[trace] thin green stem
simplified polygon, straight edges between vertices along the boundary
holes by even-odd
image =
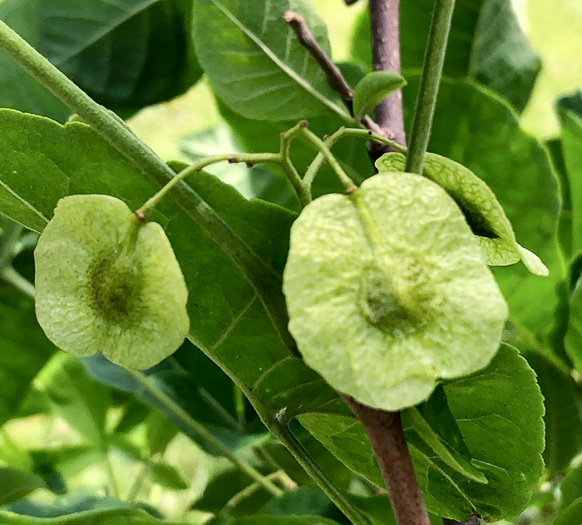
[[[152,396],[187,427],[189,432],[205,441],[238,468],[276,497],[282,495],[283,491],[266,478],[246,461],[233,454],[230,449],[226,446],[211,433],[201,424],[192,418],[186,411],[164,392],[153,384],[142,372],[127,371],[142,388]]]
[[[341,139],[347,137],[354,137],[381,143],[390,146],[395,150],[403,154],[407,154],[407,148],[394,141],[372,132],[364,129],[352,128],[341,128],[323,141],[329,150]],[[303,183],[307,188],[311,189],[314,180],[326,158],[323,152],[319,152],[308,168],[303,179]]]
[[[297,461],[347,518],[351,521],[353,525],[370,525],[370,521],[349,501],[329,479],[293,434],[285,421],[277,421],[276,424],[269,425],[269,430],[282,442]]]
[[[282,163],[281,155],[276,153],[239,153],[235,154],[223,154],[205,157],[194,162],[175,176],[144,204],[135,213],[145,216],[167,195],[171,192],[174,187],[191,175],[200,172],[203,168],[216,163],[227,161],[231,163],[246,163],[252,165],[262,163],[271,163],[279,165]]]
[[[332,153],[326,143],[315,134],[306,128],[302,128],[301,132],[305,138],[311,142],[319,151],[319,153],[328,163],[344,187],[347,192],[352,191],[356,186],[354,182],[346,173],[337,159]]]
[[[103,452],[103,461],[108,481],[109,488],[111,491],[112,496],[118,499],[120,495],[119,488],[109,453],[109,452],[106,448]]]
[[[126,499],[129,503],[135,502],[143,486],[143,484],[149,472],[150,466],[150,458],[142,463],[141,467],[131,486]]]
[[[0,274],[0,278],[27,296],[34,299],[35,295],[34,285],[24,277],[11,266],[7,266]]]
[[[421,173],[424,161],[424,156],[428,146],[439,87],[446,51],[448,38],[455,4],[455,0],[436,0],[427,46],[425,54],[419,92],[416,103],[405,171],[413,173]]]
[[[260,484],[256,482],[254,482],[243,489],[230,498],[225,506],[225,510],[229,512],[236,508],[241,502],[250,497],[261,488],[262,488]],[[272,480],[277,480],[280,476],[280,472],[274,472],[264,477],[265,479]]]

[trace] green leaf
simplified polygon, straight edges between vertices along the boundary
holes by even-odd
[[[34,79],[5,52],[0,50],[0,107],[17,109],[25,112],[41,114],[55,119],[63,123],[70,114],[70,110],[66,107],[51,93]],[[36,9],[37,3],[33,1],[5,0],[0,3],[0,19],[17,32],[34,47],[38,47],[39,41],[38,23]]]
[[[564,509],[574,503],[578,499],[582,499],[582,465],[578,465],[578,466],[569,470],[564,477],[560,484],[560,508]]]
[[[509,519],[520,513],[527,504],[532,493],[536,489],[543,470],[541,455],[544,446],[542,417],[543,413],[543,400],[533,372],[514,347],[502,345],[498,353],[487,368],[471,376],[447,383],[444,388],[451,410],[475,465],[487,476],[488,484],[474,482],[445,465],[426,444],[418,447],[409,443],[416,472],[429,512],[464,522],[474,513],[488,520]],[[368,467],[373,464],[371,446],[366,443],[364,430],[361,426],[358,437],[355,427],[351,432],[351,440],[335,443],[335,435],[329,436],[324,425],[313,419],[306,428],[335,454],[340,447],[344,456],[338,456],[346,465],[370,481],[379,476],[377,466]],[[370,458],[367,469],[361,469],[365,464],[361,459],[366,453]],[[406,434],[410,434],[411,428],[405,428]],[[301,416],[302,423],[306,424],[305,417]]]
[[[166,463],[158,462],[150,463],[149,472],[153,481],[167,489],[174,490],[183,490],[189,487],[189,485],[175,467]]]
[[[574,501],[567,507],[561,510],[555,518],[554,517],[553,525],[577,525],[580,521],[580,517],[582,514],[582,496]]]
[[[297,416],[299,421],[313,435],[333,454],[343,463],[373,484],[380,488],[384,487],[385,483],[379,470],[367,437],[360,423],[348,414],[342,415],[335,415],[308,413]]]
[[[397,410],[417,404],[430,396],[439,377],[450,379],[471,373],[486,366],[497,350],[507,313],[505,302],[491,274],[482,259],[478,245],[454,201],[437,185],[418,175],[392,172],[378,175],[366,180],[353,196],[328,195],[315,200],[304,209],[292,228],[290,252],[284,275],[284,289],[290,316],[289,327],[307,364],[316,370],[335,388],[370,406],[386,410]]]
[[[195,44],[201,65],[208,76],[214,90],[231,108],[247,118],[270,120],[301,119],[335,112],[348,122],[352,120],[335,91],[329,86],[325,75],[317,63],[299,42],[293,31],[282,18],[284,12],[290,9],[302,15],[320,45],[329,55],[330,49],[325,25],[307,0],[282,0],[275,2],[241,2],[237,0],[194,0],[193,30]]]
[[[570,312],[567,331],[565,337],[565,348],[568,355],[574,364],[578,371],[582,371],[582,350],[580,343],[582,340],[582,287],[579,280],[570,298]]]
[[[34,378],[52,355],[54,347],[48,340],[37,323],[34,310],[34,302],[17,291],[0,279],[0,349],[0,385],[0,425],[16,415]]]
[[[572,242],[572,253],[575,254],[582,250],[582,156],[582,117],[571,110],[562,105],[559,110],[562,129],[561,136],[562,151],[567,175],[567,180],[570,193],[571,204]]]
[[[45,519],[20,515],[9,512],[0,511],[0,519],[3,525],[154,525],[158,524],[163,525],[188,525],[184,522],[179,522],[162,520],[155,518],[143,510],[135,509],[108,509],[83,512]]]
[[[72,3],[67,0],[5,0],[1,9],[9,13],[8,24],[25,16],[28,23],[22,35],[47,58],[97,101],[118,111],[129,112],[177,96],[198,80],[202,72],[198,66],[189,35],[190,15],[188,5],[181,0],[158,2],[154,0],[78,0]],[[48,108],[29,106],[35,102],[33,96],[27,104],[10,104],[9,107],[36,112],[47,116],[58,117]],[[7,85],[10,91],[18,91],[14,77],[11,86]],[[12,62],[5,75],[18,66]],[[19,31],[18,23],[13,29]]]
[[[471,463],[470,459],[447,444],[431,427],[421,414],[417,408],[413,407],[406,410],[406,419],[418,435],[433,451],[445,464],[464,476],[473,481],[480,483],[487,483],[487,478],[480,470]]]
[[[545,463],[550,477],[555,478],[561,476],[567,469],[571,462],[582,450],[582,415],[579,407],[582,400],[582,391],[570,375],[566,375],[545,359],[529,352],[526,356],[530,364],[536,373],[538,383],[544,397],[545,414],[544,418],[546,431],[544,457]]]
[[[464,166],[440,155],[426,153],[424,162],[423,175],[441,186],[457,203],[463,212],[482,249],[488,265],[503,266],[512,264],[521,259],[527,269],[535,275],[548,276],[548,270],[537,256],[517,243],[513,229],[501,205],[487,184]],[[399,153],[386,153],[375,162],[379,171],[404,171],[405,157]]]
[[[0,505],[3,506],[18,500],[37,489],[47,487],[42,479],[35,475],[27,472],[24,472],[10,468],[0,467]]]
[[[511,0],[457,0],[455,9],[444,68],[445,75],[456,77],[470,77],[493,89],[505,97],[519,110],[523,110],[529,98],[541,66],[540,60],[531,47],[512,8]],[[434,0],[418,0],[403,3],[400,9],[401,60],[404,70],[422,67]],[[352,41],[352,56],[370,66],[370,28],[369,15],[365,12],[358,20]]]
[[[36,310],[38,319],[46,334],[58,347],[79,357],[85,357],[99,352],[113,362],[130,369],[148,369],[178,350],[188,333],[189,321],[186,306],[188,293],[181,270],[162,227],[158,223],[140,221],[124,202],[107,195],[78,195],[65,197],[58,202],[54,215],[41,234],[35,253],[36,271]]]
[[[290,226],[296,215],[278,207],[258,200],[247,201],[231,187],[203,172],[190,179],[191,188],[200,199],[201,214],[195,222],[170,200],[162,202],[155,219],[164,224],[189,288],[188,312],[191,320],[190,339],[225,371],[245,394],[261,417],[275,432],[287,422],[273,417],[285,409],[290,416],[305,412],[336,412],[346,406],[331,388],[294,355],[289,336],[279,331],[273,317],[279,314],[271,308],[267,311],[256,288],[259,276],[263,287],[267,282],[269,297],[284,304],[279,281],[286,259]],[[27,224],[38,218],[39,206],[50,217],[58,199],[67,194],[110,194],[125,201],[131,209],[136,209],[156,191],[156,187],[84,124],[72,123],[62,126],[44,119],[6,110],[0,113],[0,181],[8,180],[7,174],[17,171],[21,178],[11,181],[9,187],[15,186],[18,206],[10,211]],[[234,246],[253,256],[263,269],[254,274],[239,260],[233,261],[230,251]],[[209,226],[208,220],[220,221],[221,229],[218,233]],[[55,180],[63,183],[54,194],[44,190],[56,187]],[[35,136],[35,142],[26,141],[31,134]],[[180,404],[188,406],[187,395]],[[37,172],[42,158],[43,172]],[[189,364],[189,373],[197,372]],[[46,221],[38,220],[42,229]],[[0,199],[0,210],[6,209]],[[225,392],[233,392],[228,386]]]
[[[493,269],[496,278],[510,307],[510,321],[527,340],[549,330],[552,326],[548,322],[556,308],[558,301],[556,286],[564,277],[562,258],[557,249],[556,240],[557,225],[560,213],[560,195],[558,182],[546,150],[537,140],[520,128],[516,113],[496,95],[470,81],[443,79],[440,87],[429,150],[449,158],[467,167],[489,186],[499,201],[512,225],[518,240],[541,257],[550,271],[550,276],[545,278],[528,274],[521,265]],[[410,119],[414,106],[413,94],[417,91],[418,77],[411,75],[407,77],[409,84],[404,94],[405,118]]]
[[[402,76],[394,72],[386,71],[376,71],[369,73],[363,77],[354,89],[353,108],[355,118],[359,121],[387,96],[391,93],[405,86],[406,82]]]
[[[110,404],[109,390],[87,376],[81,364],[75,359],[63,353],[57,353],[37,378],[39,389],[47,394],[55,411],[85,438],[102,450],[106,449],[105,417]]]

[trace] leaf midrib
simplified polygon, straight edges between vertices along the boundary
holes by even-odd
[[[105,26],[99,31],[93,33],[92,37],[88,39],[82,44],[76,48],[70,51],[68,55],[65,55],[51,61],[55,66],[60,66],[83,52],[113,31],[119,28],[124,23],[147,9],[160,0],[144,0],[141,4],[125,12]]]
[[[291,68],[284,63],[256,34],[245,26],[243,22],[217,0],[210,0],[218,10],[237,27],[262,50],[265,55],[284,73],[292,80],[309,94],[333,111],[347,122],[353,123],[354,119],[344,110],[332,101],[319,93],[314,87]]]

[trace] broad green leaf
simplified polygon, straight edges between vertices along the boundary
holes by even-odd
[[[570,375],[566,375],[545,359],[532,353],[526,353],[528,361],[536,373],[538,383],[544,397],[545,414],[544,418],[546,431],[544,457],[547,470],[552,478],[562,475],[567,469],[571,462],[582,450],[582,415],[580,411],[580,404],[582,400],[582,391]]]
[[[578,499],[582,499],[582,465],[578,465],[567,472],[560,484],[560,508],[564,509],[574,503]]]
[[[562,203],[559,225],[559,243],[566,259],[569,259],[572,255],[572,205],[569,182],[564,158],[562,142],[560,138],[554,138],[544,142],[552,159],[555,170],[560,182],[561,197]]]
[[[317,63],[299,42],[293,31],[282,18],[285,11],[292,10],[302,15],[317,41],[329,55],[330,51],[326,27],[308,0],[282,0],[275,2],[250,2],[239,0],[194,0],[193,28],[195,44],[201,65],[208,76],[214,90],[230,108],[248,118],[272,120],[299,119],[334,113],[349,121],[351,117],[343,107],[339,96],[328,84],[325,75]]]
[[[384,487],[385,483],[378,468],[376,460],[371,450],[368,439],[360,423],[347,412],[345,415],[334,415],[310,413],[299,415],[298,419],[304,427],[318,439],[331,452],[343,463],[373,484],[380,488]]]
[[[72,3],[67,0],[5,0],[0,11],[0,19],[3,11],[9,13],[5,21],[10,25],[12,20],[16,21],[15,30],[20,31],[19,21],[26,16],[27,25],[22,34],[41,53],[99,102],[118,111],[131,112],[147,105],[169,99],[183,92],[202,75],[197,63],[189,33],[191,1],[175,0],[160,2],[153,0],[78,0]],[[26,100],[24,104],[9,104],[9,107],[30,111],[58,118],[62,113],[54,114],[49,106],[34,107],[34,100]],[[8,84],[9,76],[5,87],[11,91],[19,91],[15,78]],[[10,75],[12,70],[20,67],[14,63],[7,63],[8,67],[0,76]]]
[[[445,464],[469,479],[481,483],[487,483],[487,479],[483,473],[470,462],[470,458],[466,458],[460,453],[453,448],[447,445],[431,427],[416,408],[412,407],[406,411],[406,417],[413,429],[421,438]]]
[[[158,223],[140,221],[124,202],[107,195],[78,195],[65,197],[58,202],[54,215],[41,234],[35,253],[36,271],[36,310],[38,319],[46,334],[58,347],[79,357],[85,357],[99,352],[113,362],[129,369],[148,369],[176,351],[183,342],[188,332],[189,322],[186,306],[188,294],[181,270],[162,227]]]
[[[183,490],[189,487],[189,485],[175,467],[166,463],[159,462],[155,462],[149,465],[148,470],[152,480],[154,482],[169,490]]]
[[[41,114],[62,122],[66,120],[70,114],[70,110],[63,105],[56,97],[40,84],[12,59],[4,50],[0,50],[0,107],[17,109],[27,112]],[[40,39],[36,9],[37,3],[33,0],[24,1],[16,0],[3,0],[0,4],[0,19],[17,32],[34,47],[38,47]]]
[[[570,298],[569,316],[568,327],[565,337],[565,349],[578,371],[582,371],[582,287],[579,280]]]
[[[512,225],[518,240],[539,256],[550,270],[550,276],[543,278],[530,274],[520,265],[493,269],[496,278],[510,307],[510,319],[526,339],[548,332],[552,325],[548,321],[555,310],[558,300],[555,287],[564,277],[562,259],[556,247],[556,233],[560,210],[559,185],[546,150],[536,139],[521,129],[516,115],[509,105],[492,93],[470,81],[444,79],[440,87],[429,150],[449,158],[467,167],[489,186],[499,201]],[[404,94],[405,118],[410,120],[414,105],[414,95],[417,91],[418,76],[408,75],[409,84]]]
[[[490,271],[484,263],[476,241],[454,201],[437,185],[418,175],[393,172],[378,175],[366,180],[352,196],[334,194],[320,197],[305,208],[292,228],[290,252],[284,275],[284,289],[290,316],[289,327],[307,364],[316,370],[335,388],[370,406],[386,410],[398,410],[428,399],[439,378],[452,379],[484,368],[497,351],[508,309]]]
[[[90,442],[102,450],[106,449],[105,419],[110,400],[108,389],[88,377],[80,363],[72,357],[62,353],[57,353],[38,376],[36,381],[40,390],[47,394],[56,413]]]
[[[274,415],[284,409],[294,415],[304,412],[333,412],[345,406],[336,393],[298,358],[294,357],[287,338],[274,326],[272,310],[267,312],[250,279],[247,269],[230,258],[227,242],[255,255],[265,270],[261,275],[263,282],[273,282],[269,293],[276,298],[280,291],[278,278],[285,264],[290,226],[296,216],[281,208],[258,200],[248,201],[231,187],[202,172],[189,180],[191,188],[200,199],[200,209],[205,210],[196,223],[170,200],[161,204],[155,219],[164,224],[189,288],[188,312],[191,320],[190,339],[228,374],[247,396],[261,417],[273,427],[278,423]],[[156,191],[155,185],[94,133],[89,127],[80,123],[72,123],[62,126],[48,120],[8,110],[0,111],[0,181],[7,181],[14,170],[20,174],[19,180],[10,179],[9,187],[17,197],[18,206],[7,211],[6,203],[0,199],[0,210],[17,218],[29,227],[35,223],[40,231],[51,216],[58,199],[68,194],[110,194],[125,201],[131,209],[136,209]],[[205,221],[210,216],[223,222],[222,237],[218,238]],[[38,159],[42,159],[43,171],[38,173]],[[26,141],[31,134],[35,136],[35,142]],[[180,403],[187,406],[187,398]]]
[[[341,519],[341,514],[325,494],[321,490],[307,486],[301,486],[294,490],[285,492],[280,496],[269,501],[257,514],[275,516],[311,515],[331,519]]]
[[[505,97],[520,111],[525,107],[541,67],[540,61],[530,45],[512,8],[511,0],[458,0],[456,4],[444,68],[444,74],[455,77],[470,77],[493,89]],[[404,2],[400,9],[400,31],[402,47],[401,60],[403,69],[421,68],[435,0],[418,0],[414,2]],[[352,56],[365,64],[370,64],[370,26],[368,13],[363,13],[358,21],[352,42]]]
[[[560,112],[560,118],[562,127],[561,136],[562,151],[567,175],[568,185],[571,197],[572,253],[577,254],[582,248],[582,205],[581,201],[582,197],[582,114],[577,114],[573,111],[561,105]]]
[[[355,118],[359,121],[387,96],[391,93],[405,86],[406,82],[402,76],[396,73],[389,71],[374,71],[363,77],[354,89],[353,108]]]
[[[464,166],[440,155],[426,153],[424,162],[423,175],[441,186],[452,197],[462,210],[472,231],[476,235],[488,265],[503,266],[512,264],[521,259],[530,272],[536,275],[547,276],[549,271],[537,256],[517,243],[513,229],[501,205],[487,184]],[[404,171],[405,157],[398,153],[387,153],[375,162],[379,171]]]
[[[143,510],[135,509],[125,509],[108,509],[83,512],[65,515],[54,518],[42,518],[25,516],[8,512],[0,511],[0,520],[3,525],[158,525],[186,525],[185,522],[168,521],[155,518]]]
[[[15,416],[20,408],[32,381],[51,356],[54,348],[43,333],[36,320],[33,301],[0,279],[0,354],[0,423],[1,424]]]
[[[560,511],[557,516],[554,517],[553,525],[577,525],[580,521],[580,517],[582,514],[582,497],[579,497],[568,506]]]
[[[37,489],[47,487],[42,479],[32,473],[24,472],[10,468],[0,467],[0,505],[3,506],[18,500]]]
[[[447,466],[426,446],[419,448],[409,443],[415,468],[429,512],[464,522],[473,514],[478,514],[487,520],[510,519],[520,513],[526,506],[532,493],[536,489],[543,470],[541,455],[543,448],[543,400],[533,372],[515,349],[503,344],[498,353],[487,368],[471,376],[446,383],[444,388],[449,404],[474,463],[487,476],[488,484],[477,483],[468,479]],[[360,459],[365,453],[364,446],[372,459],[371,447],[365,443],[364,429],[360,427],[360,436],[356,438],[354,429],[351,441],[339,442],[343,452],[342,461],[368,479],[374,479],[379,474],[371,470],[361,470],[363,463]],[[333,452],[338,453],[332,437],[328,436],[325,424],[313,418],[307,428]],[[406,427],[407,436],[413,430]],[[301,415],[302,424],[307,423]],[[355,462],[350,464],[353,455]]]

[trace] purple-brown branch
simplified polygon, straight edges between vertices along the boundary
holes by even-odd
[[[371,23],[372,50],[373,68],[377,71],[390,71],[401,73],[399,31],[399,0],[370,0],[369,6]],[[391,130],[395,141],[404,145],[406,141],[403,120],[402,95],[401,90],[397,90],[384,99],[376,108],[376,121],[380,126]]]
[[[302,16],[292,11],[288,11],[283,14],[283,19],[288,23],[295,33],[299,41],[302,45],[318,63],[327,78],[329,85],[339,94],[350,113],[353,114],[352,106],[353,94],[353,90],[343,75],[341,71],[333,62],[317,41]],[[395,138],[390,130],[382,128],[367,115],[360,121],[366,128],[379,135],[391,139]]]
[[[317,42],[312,33],[306,24],[304,18],[299,14],[292,11],[288,11],[284,13],[283,18],[291,27],[294,31],[299,41],[310,53],[317,62],[322,70],[326,75],[330,86],[339,93],[343,101],[351,112],[352,101],[353,97],[353,91],[338,68]]]
[[[396,520],[399,525],[431,525],[428,516],[416,478],[401,423],[400,412],[390,412],[374,409],[361,404],[348,396],[344,396],[345,401],[363,425],[378,461],[379,466],[387,486]]]

